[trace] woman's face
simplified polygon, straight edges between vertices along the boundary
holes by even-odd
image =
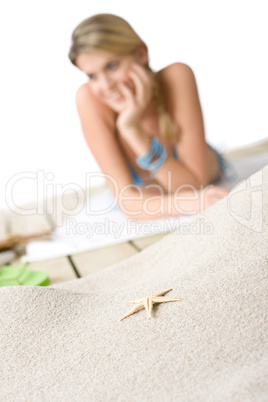
[[[123,83],[127,85],[135,94],[135,86],[128,73],[133,62],[144,66],[148,61],[147,56],[147,51],[138,52],[133,55],[121,56],[115,56],[104,53],[82,53],[77,56],[76,63],[77,67],[88,75],[89,79],[89,86],[91,91],[96,98],[107,105],[116,112],[119,113],[123,110],[125,99],[119,88],[118,84]]]

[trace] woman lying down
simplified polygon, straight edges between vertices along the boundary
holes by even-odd
[[[83,132],[88,145],[106,178],[107,184],[114,194],[121,209],[128,216],[139,220],[198,213],[219,200],[227,194],[226,189],[211,185],[224,174],[224,161],[222,156],[206,143],[202,114],[195,78],[190,67],[182,63],[174,63],[156,72],[149,67],[148,47],[125,20],[117,16],[109,14],[100,14],[89,18],[80,23],[73,32],[69,58],[89,79],[78,89],[76,99]]]

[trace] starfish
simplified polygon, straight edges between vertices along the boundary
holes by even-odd
[[[168,297],[161,297],[165,294],[171,291],[173,289],[168,289],[170,290],[166,290],[159,293],[154,294],[151,296],[136,300],[131,301],[129,302],[137,304],[130,311],[119,320],[121,321],[126,318],[143,308],[145,308],[149,317],[151,317],[151,315],[153,304],[158,303],[167,302],[178,301],[182,300],[182,299],[175,297],[176,298]]]

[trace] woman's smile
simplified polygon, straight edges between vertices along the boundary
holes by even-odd
[[[132,63],[136,60],[133,55],[123,56],[115,56],[103,53],[95,53],[82,53],[78,55],[76,63],[81,70],[86,73],[89,78],[89,87],[92,94],[102,102],[106,103],[106,104],[117,112],[121,111],[125,100],[125,96],[119,87],[121,83],[125,85],[132,91],[135,92],[135,87],[129,75]]]
[[[121,101],[125,99],[123,95],[118,91],[116,92],[115,92],[109,97],[115,101]]]

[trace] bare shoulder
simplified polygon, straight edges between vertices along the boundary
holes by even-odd
[[[83,106],[84,104],[88,104],[89,102],[93,104],[101,104],[97,100],[92,94],[90,90],[88,85],[86,83],[79,87],[79,88],[76,93],[76,102],[78,106]]]
[[[110,123],[114,122],[114,113],[109,107],[102,103],[97,99],[94,96],[91,92],[87,84],[85,83],[77,90],[76,95],[76,104],[80,117],[85,116],[87,119],[90,115],[91,119],[94,115],[94,119],[101,118],[102,120]]]
[[[184,83],[182,82],[188,83],[192,81],[195,82],[195,79],[194,74],[191,68],[191,67],[186,64],[178,62],[176,62],[164,68],[157,73],[158,76],[160,81],[164,84],[168,84],[175,85],[176,87],[176,83]]]
[[[164,101],[167,109],[171,114],[173,116],[178,115],[179,111],[182,111],[182,107],[188,106],[189,110],[194,108],[199,102],[197,87],[196,82],[193,71],[188,65],[181,63],[173,63],[163,69],[157,73],[163,96]]]
[[[176,121],[180,128],[193,126],[194,121],[198,127],[202,127],[202,117],[198,92],[196,82],[193,71],[188,65],[181,63],[174,63],[161,70],[158,74],[161,91],[163,99],[166,109],[175,122]]]

